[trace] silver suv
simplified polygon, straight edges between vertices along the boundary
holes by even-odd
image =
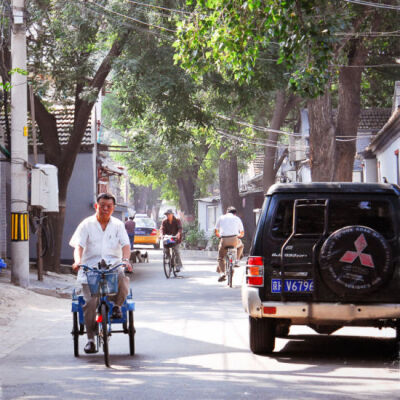
[[[291,325],[308,325],[319,333],[329,334],[344,326],[361,326],[392,327],[396,329],[398,343],[400,339],[400,188],[394,185],[357,183],[323,183],[303,184],[274,184],[267,193],[246,266],[246,280],[242,289],[242,302],[249,316],[250,332],[250,349],[257,354],[272,353],[275,343],[275,336],[287,336]]]

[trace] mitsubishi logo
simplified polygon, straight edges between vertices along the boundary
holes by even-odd
[[[375,267],[373,260],[371,255],[362,253],[365,248],[367,247],[367,243],[364,234],[361,234],[354,243],[355,249],[356,247],[356,252],[352,251],[346,251],[339,261],[351,264],[359,257],[362,265],[366,267],[373,268]]]

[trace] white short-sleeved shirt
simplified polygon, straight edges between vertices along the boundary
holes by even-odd
[[[241,219],[235,215],[231,213],[227,213],[219,217],[216,223],[215,229],[217,229],[222,237],[237,235],[242,231],[244,231],[243,225]]]
[[[69,244],[74,248],[79,245],[83,248],[82,263],[91,267],[96,265],[103,258],[108,264],[112,264],[122,259],[122,248],[126,245],[130,245],[129,239],[123,222],[111,216],[111,217],[104,232],[95,214],[83,220],[78,226],[71,238]],[[78,282],[87,283],[86,276],[81,268],[78,273]]]

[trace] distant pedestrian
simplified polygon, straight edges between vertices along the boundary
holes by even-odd
[[[134,220],[134,216],[131,216],[125,223],[125,228],[127,232],[130,242],[130,247],[132,251],[134,247],[135,228],[136,224]]]

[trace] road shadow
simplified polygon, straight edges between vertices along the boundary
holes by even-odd
[[[279,352],[275,352],[269,356],[282,363],[301,364],[308,363],[317,366],[326,365],[351,365],[355,367],[372,367],[376,366],[395,367],[399,367],[396,342],[394,338],[367,337],[338,335],[290,335],[285,339],[289,340]]]

